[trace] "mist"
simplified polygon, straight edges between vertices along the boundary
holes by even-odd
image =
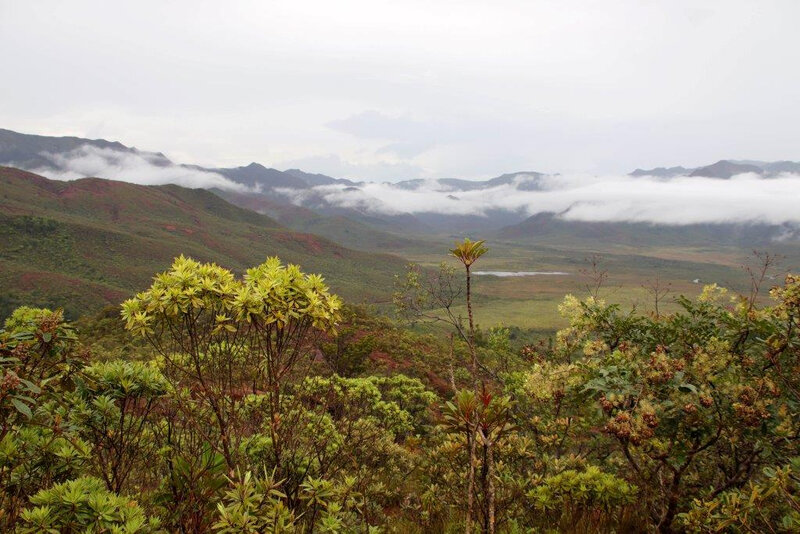
[[[709,223],[800,223],[800,210],[797,206],[800,174],[783,174],[767,178],[754,174],[743,174],[727,179],[696,177],[665,178],[649,176],[568,174],[519,174],[510,183],[468,191],[463,191],[437,179],[401,183],[379,182],[364,182],[356,186],[336,184],[299,189],[279,188],[271,190],[295,205],[312,207],[321,203],[336,207],[349,208],[377,215],[432,213],[447,215],[470,215],[489,216],[498,210],[516,212],[526,217],[541,213],[556,213],[562,219],[591,222],[634,222],[671,225],[683,225]],[[199,168],[174,164],[159,154],[134,151],[122,151],[85,145],[65,154],[41,154],[50,164],[27,170],[57,180],[71,180],[86,177],[98,177],[145,185],[173,184],[193,188],[215,188],[240,192],[259,193],[248,187],[233,181],[218,173]]]
[[[191,188],[216,188],[247,193],[250,189],[217,173],[173,164],[159,155],[143,152],[125,152],[112,149],[84,145],[65,154],[42,153],[41,156],[50,161],[51,165],[25,170],[56,180],[72,180],[87,177],[97,177],[144,185],[155,185],[174,184]]]
[[[578,174],[562,175],[521,175],[513,183],[472,191],[458,191],[436,180],[423,181],[416,189],[408,189],[389,183],[368,183],[356,188],[337,185],[315,187],[309,190],[280,189],[279,191],[296,204],[302,205],[318,197],[335,206],[357,209],[377,214],[422,213],[436,213],[456,215],[486,215],[495,210],[517,211],[529,216],[541,213],[557,213],[563,219],[592,222],[641,222],[670,225],[683,225],[703,223],[764,223],[775,224],[800,222],[800,210],[797,206],[800,175],[788,174],[765,178],[752,174],[743,174],[727,180],[701,177],[681,177],[668,179],[622,175],[595,176]]]

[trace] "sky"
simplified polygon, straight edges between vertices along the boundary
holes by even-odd
[[[295,167],[334,176],[373,181],[451,177],[483,179],[514,171],[557,173],[624,174],[638,167],[705,165],[721,159],[800,160],[800,31],[800,2],[793,0],[619,0],[436,1],[203,2],[0,1],[0,127],[27,133],[103,138],[165,154],[176,162],[231,167],[255,161],[280,169]]]

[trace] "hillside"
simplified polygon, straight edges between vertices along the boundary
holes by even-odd
[[[64,306],[69,316],[76,316],[108,304],[114,304],[147,285],[153,274],[168,267],[175,256],[183,254],[238,270],[254,265],[275,254],[287,262],[299,263],[306,271],[322,273],[333,289],[352,301],[373,301],[386,298],[391,289],[393,275],[403,269],[404,261],[394,256],[359,252],[343,247],[324,238],[287,229],[269,217],[232,205],[209,191],[175,186],[144,186],[93,178],[63,183],[12,168],[0,167],[0,291],[0,317],[20,304]]]

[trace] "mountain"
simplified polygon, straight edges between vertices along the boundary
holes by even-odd
[[[423,187],[431,187],[438,190],[469,191],[481,190],[499,186],[512,184],[516,181],[520,190],[536,190],[537,186],[537,182],[544,174],[531,171],[524,171],[506,174],[487,180],[482,181],[451,178],[429,179],[416,179],[397,182],[392,186],[406,190],[417,190]]]
[[[505,227],[493,235],[499,239],[526,242],[550,243],[583,242],[594,246],[605,244],[640,246],[731,246],[747,248],[759,246],[773,245],[777,242],[800,242],[800,227],[792,224],[773,225],[760,223],[744,224],[721,223],[717,224],[659,225],[647,223],[579,221],[565,219],[554,213],[540,213],[526,219],[521,223]]]
[[[676,166],[667,168],[663,167],[659,167],[651,169],[642,169],[638,168],[629,174],[636,177],[645,176],[653,176],[663,178],[670,178],[678,176],[685,176],[691,173],[695,169],[689,169],[682,166]]]
[[[333,178],[326,175],[307,173],[297,169],[282,171],[253,162],[246,166],[227,168],[214,168],[195,165],[177,165],[162,154],[140,151],[117,142],[69,137],[50,137],[17,133],[9,130],[0,130],[0,165],[7,165],[26,170],[47,173],[83,176],[100,174],[102,178],[114,178],[119,171],[117,163],[124,155],[136,158],[131,174],[137,177],[142,165],[152,164],[161,169],[170,170],[173,177],[181,177],[182,173],[192,172],[211,173],[252,189],[248,194],[230,194],[225,197],[234,204],[266,213],[276,213],[279,205],[281,214],[295,214],[283,220],[288,226],[301,231],[320,230],[323,235],[336,236],[359,248],[379,247],[381,243],[401,243],[396,237],[371,233],[370,226],[379,232],[429,232],[429,228],[409,214],[377,215],[366,210],[333,205],[311,188],[323,185],[339,185],[343,187],[357,187],[361,185],[350,180]],[[305,192],[302,204],[308,213],[311,209],[317,213],[298,218],[294,199],[279,190]],[[233,193],[216,188],[217,194]],[[88,165],[81,158],[88,158],[92,163]],[[104,159],[106,164],[98,164],[97,159]],[[103,151],[94,154],[91,150]]]
[[[74,151],[82,147],[88,146],[99,149],[129,154],[139,155],[152,165],[165,166],[173,164],[162,153],[143,152],[131,147],[126,146],[118,142],[112,142],[100,139],[94,140],[76,137],[57,137],[23,134],[0,128],[0,165],[5,165],[28,169],[43,168],[58,169],[58,165],[49,155],[63,155]]]
[[[524,192],[544,191],[542,202],[559,195],[551,193],[563,190],[567,196],[582,186],[574,187],[575,181],[533,171],[504,174],[488,180],[476,181],[453,178],[414,180],[379,184],[359,182],[291,169],[283,171],[254,162],[242,167],[220,168],[175,164],[161,153],[140,151],[117,142],[66,137],[60,138],[28,135],[0,129],[0,165],[8,164],[56,178],[92,176],[145,183],[175,183],[192,186],[201,183],[234,204],[277,218],[280,223],[297,231],[319,234],[360,250],[394,249],[409,246],[407,234],[442,236],[488,234],[524,223],[530,212],[550,210],[552,206],[540,205],[538,195],[517,195]],[[667,182],[676,177],[707,177],[725,179],[741,173],[754,173],[767,179],[783,173],[800,173],[800,163],[789,161],[768,162],[741,160],[722,160],[710,165],[697,168],[677,167],[633,170],[632,176],[656,176]],[[560,210],[564,209],[563,199],[556,198]],[[515,202],[527,199],[527,205]]]
[[[233,168],[223,168],[207,169],[213,172],[220,174],[233,181],[257,190],[266,190],[278,187],[301,188],[306,188],[310,185],[300,178],[271,168],[267,168],[260,164],[253,162],[246,166]]]
[[[780,161],[776,162],[768,162],[758,166],[770,174],[791,173],[800,174],[800,162],[786,161]]]
[[[774,175],[782,173],[800,173],[800,162],[788,161],[781,161],[769,162],[754,160],[728,160],[736,164],[756,166],[760,168],[769,174]]]
[[[154,274],[167,268],[175,256],[185,254],[200,260],[215,262],[240,272],[276,254],[285,262],[299,263],[305,271],[323,274],[334,291],[355,302],[385,300],[392,291],[393,275],[403,270],[405,262],[396,256],[366,253],[346,248],[322,237],[290,230],[269,217],[232,205],[209,191],[172,185],[146,186],[94,178],[81,179],[68,182],[52,180],[13,168],[0,166],[0,317],[18,305],[63,306],[71,318],[110,304],[116,304],[131,294],[146,287]]]
[[[736,175],[748,173],[764,174],[764,169],[755,165],[736,163],[726,160],[721,160],[713,164],[698,168],[691,172],[688,176],[695,177],[703,177],[728,179]]]
[[[768,177],[776,176],[782,173],[800,174],[800,162],[786,161],[769,162],[753,160],[721,160],[713,164],[696,168],[688,168],[680,166],[666,168],[662,167],[651,169],[637,169],[630,173],[631,176],[652,176],[664,178],[670,178],[680,176],[705,177],[727,179],[739,174],[753,173]]]
[[[259,190],[269,190],[275,188],[288,188],[303,189],[318,185],[341,183],[347,185],[355,185],[352,181],[333,178],[324,175],[307,173],[294,169],[285,172],[267,167],[255,162],[243,167],[227,168],[212,168],[195,165],[177,165],[162,153],[141,151],[118,142],[112,142],[100,139],[95,140],[75,137],[54,137],[24,134],[0,128],[0,165],[12,166],[26,170],[48,170],[64,172],[70,171],[80,172],[70,166],[70,161],[83,150],[90,148],[103,151],[103,155],[113,161],[115,153],[136,156],[148,163],[158,167],[199,171],[219,174],[237,183]]]

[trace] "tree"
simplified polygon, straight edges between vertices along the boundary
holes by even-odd
[[[478,389],[478,368],[477,351],[475,345],[475,332],[471,294],[471,266],[484,254],[489,250],[484,245],[485,241],[482,240],[473,242],[466,237],[463,243],[457,244],[455,248],[450,250],[451,255],[455,257],[462,263],[465,268],[466,276],[466,303],[469,323],[469,328],[466,338],[471,353],[473,377],[476,393]]]
[[[465,532],[471,532],[475,514],[477,451],[479,443],[482,448],[480,483],[482,498],[482,530],[494,534],[496,522],[496,494],[494,470],[494,449],[497,437],[486,424],[486,416],[492,413],[495,407],[508,403],[509,399],[497,398],[491,404],[492,395],[489,390],[484,375],[497,376],[479,360],[472,299],[472,279],[471,268],[489,249],[484,246],[485,240],[473,241],[467,238],[449,251],[465,268],[465,288],[464,292],[467,314],[467,326],[454,310],[462,293],[461,285],[454,279],[454,270],[445,264],[441,265],[438,273],[426,276],[418,266],[410,266],[403,281],[395,295],[394,301],[399,312],[406,317],[442,320],[451,325],[468,348],[470,360],[469,367],[472,384],[472,394],[456,390],[453,404],[445,408],[452,413],[451,421],[461,421],[455,427],[464,430],[465,443],[468,450],[465,525]],[[480,402],[484,404],[481,410],[466,408]],[[500,410],[505,414],[508,410]]]
[[[315,331],[333,330],[339,318],[340,299],[329,293],[320,276],[303,274],[295,265],[283,266],[276,257],[248,270],[240,281],[230,271],[213,264],[203,264],[181,256],[168,271],[157,276],[151,288],[124,303],[122,314],[128,329],[145,337],[163,358],[166,375],[176,389],[188,388],[198,400],[198,409],[208,414],[214,432],[198,427],[208,443],[219,450],[231,471],[237,467],[237,452],[241,436],[242,400],[247,393],[266,393],[276,465],[280,465],[279,413],[282,382],[309,348],[309,334]]]

